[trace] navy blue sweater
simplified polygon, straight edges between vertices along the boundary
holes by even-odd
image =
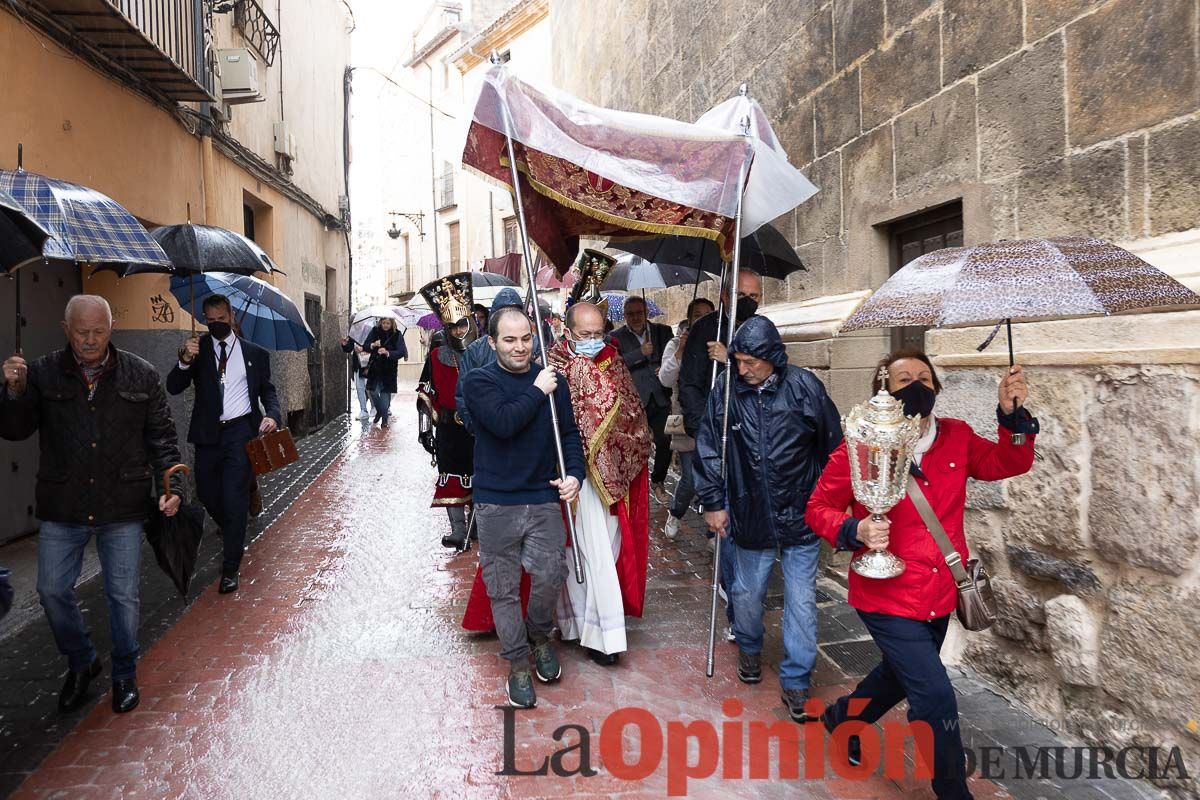
[[[472,496],[475,502],[502,505],[524,505],[558,502],[558,490],[548,483],[558,478],[557,457],[553,442],[552,421],[547,396],[533,384],[542,368],[534,363],[526,373],[510,373],[495,363],[469,371],[462,379],[462,392],[473,423],[475,438]],[[565,379],[560,377],[555,395],[567,474],[582,482],[585,476],[585,461]]]

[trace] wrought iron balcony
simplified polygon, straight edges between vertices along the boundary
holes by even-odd
[[[45,11],[72,39],[86,44],[169,99],[179,102],[214,101],[210,46],[206,46],[206,30],[211,30],[205,0],[17,0],[23,5]]]

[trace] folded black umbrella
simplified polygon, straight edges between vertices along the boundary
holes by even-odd
[[[175,516],[168,517],[161,512],[156,498],[152,503],[146,530],[147,538],[155,554],[157,563],[175,585],[185,599],[192,579],[195,573],[200,543],[203,531],[205,513],[203,507],[183,502]],[[168,498],[172,495],[170,487],[170,477],[177,472],[189,472],[187,465],[179,464],[166,471],[163,478],[164,493]]]
[[[680,236],[664,236],[646,239],[610,242],[610,247],[630,253],[657,264],[702,270],[715,275],[722,274],[722,257],[717,243],[703,238]],[[807,270],[785,236],[769,223],[741,240],[740,268],[753,270],[763,277],[783,279],[795,271]]]

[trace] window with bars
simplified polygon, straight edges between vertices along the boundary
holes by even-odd
[[[447,225],[447,233],[449,242],[450,262],[449,267],[451,273],[456,273],[462,270],[461,260],[460,239],[460,223],[454,222]]]
[[[453,207],[456,205],[455,196],[455,174],[453,166],[448,162],[444,162],[443,170],[439,180],[440,188],[439,210]]]
[[[951,203],[891,224],[888,228],[892,243],[892,257],[891,270],[893,274],[917,257],[948,247],[961,247],[963,243],[963,217],[961,200]],[[927,328],[919,326],[906,326],[892,329],[892,349],[912,348],[924,350],[924,336]]]
[[[506,253],[519,253],[521,249],[519,241],[519,231],[516,216],[503,219],[504,249]]]

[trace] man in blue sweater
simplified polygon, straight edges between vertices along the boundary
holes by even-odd
[[[550,641],[555,606],[566,573],[565,532],[560,503],[575,501],[585,474],[583,452],[566,382],[559,384],[555,371],[532,364],[533,324],[520,308],[507,307],[493,313],[489,321],[489,342],[496,352],[497,362],[465,374],[462,389],[475,429],[473,496],[480,543],[480,562],[502,654],[511,664],[506,690],[510,706],[532,708],[536,701],[529,661],[531,646],[536,676],[545,683],[559,679],[562,671]],[[567,476],[559,478],[549,397],[556,405]],[[525,617],[522,621],[520,591],[523,568],[532,583]]]

